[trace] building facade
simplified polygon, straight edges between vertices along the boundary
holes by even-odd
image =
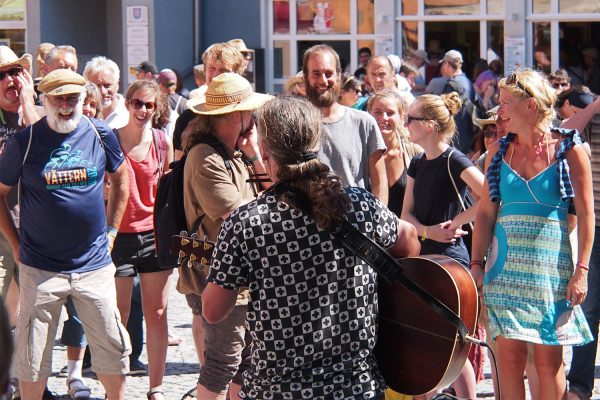
[[[191,87],[192,66],[200,62],[201,54],[210,44],[241,37],[248,47],[256,50],[254,62],[251,66],[257,89],[270,92],[280,92],[286,80],[301,70],[303,50],[317,43],[328,43],[339,52],[345,70],[351,72],[358,67],[358,48],[368,47],[376,54],[396,54],[405,56],[415,49],[426,49],[434,62],[450,49],[458,49],[464,54],[467,74],[477,59],[502,58],[507,72],[518,66],[533,66],[548,71],[567,66],[572,76],[582,72],[585,60],[582,51],[591,47],[598,53],[600,30],[600,3],[596,0],[288,0],[110,0],[100,2],[71,0],[13,0],[0,5],[0,41],[10,45],[18,54],[26,51],[34,53],[39,43],[70,44],[78,49],[81,69],[87,60],[99,54],[113,58],[122,68],[121,82],[132,80],[134,66],[146,59],[155,62],[159,68],[175,68],[187,77],[186,82]]]

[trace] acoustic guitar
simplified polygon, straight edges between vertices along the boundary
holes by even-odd
[[[454,325],[399,282],[387,283],[380,278],[379,285],[379,326],[378,339],[375,350],[376,359],[387,385],[397,392],[409,395],[419,395],[448,386],[457,378],[466,362],[471,343],[462,339]],[[424,255],[424,256],[399,259],[400,268],[407,277],[439,300],[458,315],[468,329],[470,335],[475,335],[478,312],[478,299],[476,285],[468,270],[452,258],[439,255]]]

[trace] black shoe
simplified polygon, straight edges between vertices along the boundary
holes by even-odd
[[[130,360],[130,370],[129,375],[135,376],[146,375],[147,373],[147,366],[142,362],[138,359],[132,359],[134,360]]]
[[[82,373],[84,374],[92,372],[91,366],[92,368],[91,355],[89,347],[90,346],[86,346],[86,349],[84,355],[82,366]]]
[[[43,400],[58,400],[59,398],[59,396],[55,393],[52,392],[46,387],[43,394],[42,399]]]

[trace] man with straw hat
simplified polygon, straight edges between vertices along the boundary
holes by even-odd
[[[114,277],[115,269],[109,254],[123,214],[129,186],[123,153],[111,129],[103,121],[91,120],[82,116],[86,81],[82,76],[68,69],[58,69],[45,75],[38,88],[43,94],[47,117],[10,137],[0,155],[0,227],[2,235],[8,240],[13,255],[19,266],[21,291],[16,333],[15,367],[23,399],[40,399],[52,370],[52,349],[62,307],[70,294],[79,312],[94,358],[93,368],[103,385],[110,400],[124,399],[125,375],[128,371],[130,347],[129,338],[118,317]],[[17,183],[21,189],[20,237],[9,215],[5,197]],[[105,173],[109,173],[111,181],[108,206],[104,205],[103,182]],[[71,394],[74,398],[89,397],[89,388],[84,396]]]
[[[221,225],[236,208],[254,199],[260,189],[248,181],[252,174],[267,174],[258,148],[257,136],[252,113],[272,96],[254,93],[251,84],[243,77],[234,73],[223,73],[214,78],[209,84],[205,95],[206,101],[191,108],[198,116],[189,124],[187,136],[184,141],[184,148],[187,155],[184,171],[184,206],[188,229],[211,241],[216,241]],[[248,299],[248,290],[239,293],[236,305],[230,316],[219,324],[211,325],[202,319],[202,330],[204,337],[196,340],[203,342],[205,359],[198,382],[197,395],[199,399],[224,399],[230,386],[230,398],[235,399],[243,381],[242,372],[250,366],[250,353],[245,344],[251,341],[245,330],[245,322]],[[201,317],[201,306],[200,296],[203,288],[199,288],[185,296],[194,314],[194,319]]]

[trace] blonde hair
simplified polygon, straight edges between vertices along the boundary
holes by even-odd
[[[512,95],[522,99],[531,99],[535,102],[537,110],[536,123],[549,127],[554,117],[554,107],[557,97],[556,92],[552,87],[549,81],[538,72],[531,69],[519,69],[500,81],[498,87]]]
[[[414,101],[419,108],[422,116],[431,120],[436,126],[437,133],[443,137],[443,141],[449,144],[456,132],[456,126],[454,117],[460,110],[462,106],[462,102],[460,96],[457,92],[452,92],[447,94],[437,95],[429,94],[420,96]]]
[[[205,50],[202,56],[203,64],[206,65],[210,61],[214,61],[219,64],[226,64],[232,67],[232,71],[240,75],[244,73],[244,58],[241,52],[234,46],[228,43],[215,43]]]
[[[409,131],[401,121],[398,127],[389,147],[388,150],[401,150],[402,148],[406,149],[407,155],[411,158],[415,156],[419,151],[417,146],[410,141]],[[367,108],[370,114],[372,106],[378,101],[383,100],[389,100],[394,103],[400,116],[402,121],[404,120],[404,116],[408,107],[405,102],[398,93],[391,91],[385,91],[372,95],[367,102]]]

